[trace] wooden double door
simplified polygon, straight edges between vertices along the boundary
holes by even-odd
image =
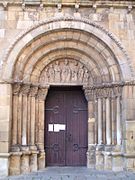
[[[85,166],[86,164],[86,155],[88,143],[87,140],[88,133],[87,120],[87,102],[84,96],[84,94],[80,87],[73,87],[71,88],[51,88],[49,91],[45,104],[45,121],[46,119],[45,126],[45,141],[46,161],[46,165],[49,166]]]

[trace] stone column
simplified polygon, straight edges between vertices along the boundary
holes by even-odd
[[[13,112],[12,129],[12,143],[11,150],[10,155],[11,153],[10,159],[9,174],[12,175],[19,175],[20,173],[20,159],[21,155],[20,148],[18,144],[18,137],[19,133],[18,128],[18,120],[19,120],[18,116],[19,110],[18,112],[19,100],[19,94],[21,86],[21,84],[19,83],[15,83],[13,86]]]
[[[95,123],[94,108],[94,90],[89,88],[85,88],[84,90],[86,99],[87,99],[88,103],[88,144],[87,159],[87,167],[92,168],[96,167],[95,166]]]
[[[27,125],[28,121],[27,123],[28,117],[28,94],[30,89],[30,85],[28,85],[24,84],[24,86],[23,84],[21,89],[22,97],[22,105],[23,109],[22,114],[23,118],[22,116],[23,120],[22,125],[22,145],[26,146],[27,144],[27,134],[28,128],[27,130]]]
[[[45,109],[45,99],[47,95],[48,91],[48,88],[40,88],[38,92],[38,141],[37,143],[39,151],[38,160],[38,168],[41,169],[45,167],[45,158],[44,143],[44,127],[45,129],[44,125],[45,119],[44,113]]]
[[[117,145],[121,145],[122,138],[121,127],[122,123],[121,125],[120,111],[120,97],[119,95],[116,99],[117,106],[116,104],[117,108],[117,113],[116,117],[117,125]]]
[[[30,89],[30,85],[26,84],[23,84],[21,88],[21,92],[20,92],[22,95],[22,144],[21,149],[22,153],[21,160],[21,173],[26,173],[30,172],[29,159],[30,153],[31,153],[29,149],[28,142],[28,97]]]
[[[112,126],[112,145],[116,145],[117,140],[116,135],[116,98],[114,95],[111,99],[111,112]]]
[[[18,104],[19,98],[20,84],[18,83],[19,84],[15,83],[17,84],[13,85],[13,114],[12,129],[12,145],[16,145],[18,142],[17,137],[18,139]]]
[[[102,144],[103,143],[102,134],[102,99],[100,98],[98,98],[98,144]]]
[[[36,103],[35,96],[36,96],[38,91],[38,87],[31,87],[30,92],[30,108],[31,106],[30,110],[31,108],[30,114],[31,114],[30,118],[31,116],[30,121],[31,127],[30,125],[31,129],[30,138],[30,143],[31,145],[35,145],[35,141],[36,143],[35,138],[35,126],[36,112]]]
[[[123,156],[122,143],[122,129],[121,114],[121,103],[120,100],[121,102],[122,87],[120,86],[116,86],[118,87],[114,87],[115,94],[116,98],[116,126],[117,140],[117,144],[114,146],[112,154],[112,165],[113,165],[112,169],[115,171],[122,171],[124,166],[123,165],[123,158],[122,154]]]
[[[22,142],[22,119],[23,121],[22,113],[23,109],[22,102],[22,93],[20,93],[18,99],[18,128],[17,126],[18,130],[18,144],[20,144],[21,146]]]
[[[106,98],[106,141],[107,145],[111,145],[111,117],[110,104],[110,98],[108,98],[110,97]]]
[[[38,87],[36,87],[32,86],[30,90],[30,97],[29,95],[30,101],[30,124],[29,122],[30,126],[30,139],[29,137],[30,141],[30,148],[31,152],[30,161],[30,170],[32,171],[36,171],[37,169],[37,153],[38,155],[37,147],[35,143],[36,143],[36,123],[35,125],[36,121],[36,103],[35,96],[36,96],[38,91]]]

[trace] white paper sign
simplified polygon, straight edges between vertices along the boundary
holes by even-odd
[[[66,130],[66,125],[65,124],[61,124],[60,126],[60,130]]]
[[[48,130],[49,132],[53,132],[53,124],[48,124]]]
[[[60,124],[54,124],[54,132],[59,132],[60,129],[58,128],[60,128],[59,125]]]
[[[54,132],[59,132],[61,130],[65,130],[66,129],[66,125],[64,124],[54,124]]]

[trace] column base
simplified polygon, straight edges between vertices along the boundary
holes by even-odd
[[[112,170],[115,171],[123,171],[124,167],[124,162],[123,153],[121,151],[121,146],[120,145],[116,145],[113,150],[112,155]]]
[[[20,171],[21,165],[21,158],[22,152],[12,152],[11,155],[10,160],[9,175],[18,175],[22,172]]]
[[[104,157],[103,153],[104,149],[104,145],[97,145],[96,150],[96,169],[99,170],[103,170],[104,168]]]
[[[29,165],[30,161],[30,157],[31,151],[30,151],[28,146],[22,146],[21,148],[22,152],[21,163],[21,173],[23,174],[31,172],[30,171],[30,166]]]
[[[95,156],[96,146],[94,145],[88,145],[87,158],[87,166],[88,168],[95,169],[95,165],[96,161]]]
[[[112,146],[108,145],[109,146],[105,146],[104,157],[104,170],[112,170],[112,153],[111,155],[112,151]]]
[[[40,170],[45,168],[45,152],[43,151],[44,152],[39,152],[38,157],[38,169]]]
[[[35,146],[30,146],[31,153],[30,158],[30,171],[33,172],[38,170],[38,163],[37,158],[39,151],[37,151],[37,147],[34,145]]]

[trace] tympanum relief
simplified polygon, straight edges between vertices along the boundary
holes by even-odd
[[[68,59],[64,60],[54,61],[47,66],[45,68],[42,73],[40,77],[40,83],[45,84],[51,84],[55,83],[56,84],[60,83],[64,84],[62,83],[68,84],[66,83],[75,84],[88,84],[89,82],[89,72],[87,68],[81,63],[77,61],[73,60],[66,60]]]

